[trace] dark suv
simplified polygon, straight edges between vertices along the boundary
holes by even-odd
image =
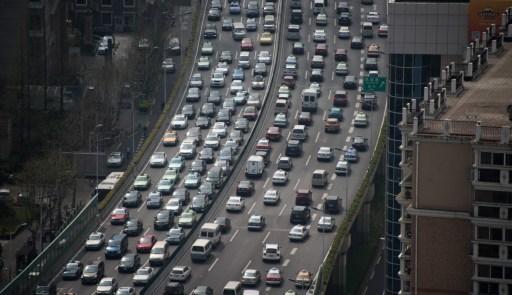
[[[157,214],[154,219],[154,229],[157,230],[167,230],[171,228],[173,224],[174,220],[174,216],[172,212],[169,210],[160,210]]]

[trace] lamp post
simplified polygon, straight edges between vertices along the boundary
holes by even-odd
[[[95,189],[97,188],[99,177],[99,137],[100,129],[104,126],[101,124],[97,124],[94,129],[95,134],[96,138],[96,158],[95,185]]]

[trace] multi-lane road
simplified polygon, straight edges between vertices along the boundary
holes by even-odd
[[[254,181],[256,190],[253,195],[245,199],[245,209],[237,214],[225,212],[225,202],[229,196],[234,195],[238,181],[245,179],[243,171],[246,158],[255,152],[254,141],[265,136],[266,131],[273,121],[273,104],[276,99],[285,59],[292,53],[292,42],[286,40],[286,27],[289,22],[290,10],[288,1],[277,2],[277,14],[280,30],[275,31],[273,46],[261,46],[257,40],[262,32],[262,15],[258,19],[258,32],[247,32],[252,39],[255,47],[251,54],[254,65],[259,50],[267,50],[273,53],[273,84],[268,84],[270,76],[266,78],[266,85],[270,87],[266,103],[260,114],[260,120],[251,140],[246,136],[247,150],[241,157],[241,162],[205,217],[202,222],[214,220],[218,216],[228,216],[232,222],[232,230],[222,237],[222,244],[214,250],[209,260],[202,264],[192,263],[190,257],[190,247],[198,233],[194,231],[170,264],[153,283],[147,294],[162,294],[167,278],[168,270],[174,265],[188,265],[192,267],[192,278],[185,283],[186,294],[199,285],[209,285],[218,294],[229,280],[240,280],[243,270],[250,268],[260,270],[263,274],[271,267],[280,267],[286,279],[281,287],[268,287],[262,282],[258,287],[261,292],[267,294],[283,294],[286,290],[295,288],[289,279],[295,278],[296,272],[303,268],[316,273],[331,243],[335,233],[321,233],[316,230],[316,225],[323,211],[313,209],[310,225],[310,237],[303,242],[293,243],[289,241],[287,235],[292,226],[289,221],[290,212],[295,202],[295,191],[299,188],[310,188],[313,193],[313,207],[321,209],[326,195],[340,195],[343,208],[350,206],[352,199],[370,160],[370,152],[360,153],[360,161],[352,166],[352,174],[347,177],[335,176],[334,171],[336,162],[317,162],[316,153],[320,146],[334,147],[336,160],[344,146],[349,146],[351,138],[359,134],[369,139],[369,145],[373,148],[381,125],[385,107],[385,97],[379,94],[377,110],[368,112],[369,124],[368,128],[354,128],[353,121],[355,112],[361,109],[360,94],[363,76],[367,75],[363,69],[366,50],[350,49],[350,40],[337,39],[338,26],[333,0],[327,5],[328,25],[324,27],[316,27],[310,0],[302,0],[304,22],[301,26],[301,40],[305,45],[305,53],[298,56],[298,78],[296,87],[292,92],[292,103],[289,113],[289,127],[283,130],[283,140],[272,143],[271,161],[262,178]],[[290,171],[288,185],[275,187],[281,193],[281,202],[276,206],[265,206],[262,201],[264,192],[273,187],[271,178],[276,168],[276,159],[285,153],[286,140],[292,127],[296,124],[300,111],[301,91],[310,85],[311,62],[314,52],[313,31],[318,28],[325,29],[327,34],[328,54],[325,65],[318,110],[313,116],[313,123],[308,129],[309,138],[305,141],[303,155],[293,159],[294,168]],[[335,75],[334,53],[336,48],[348,49],[348,63],[350,74],[357,77],[359,89],[349,91],[349,104],[343,110],[344,118],[341,132],[336,134],[324,133],[323,122],[332,103],[332,96],[336,90],[343,89],[343,77]],[[209,90],[210,74],[217,64],[216,59],[222,50],[233,50],[234,60],[230,67],[230,74],[238,63],[240,44],[232,39],[231,32],[221,32],[221,21],[216,21],[218,37],[212,40],[215,50],[210,71],[201,71],[204,82],[201,101],[195,104],[197,111],[205,101]],[[384,3],[380,1],[374,6],[362,6],[359,1],[349,1],[352,18],[351,35],[361,35],[361,22],[368,11],[378,11],[382,18],[386,16]],[[158,210],[147,209],[144,203],[139,207],[130,210],[130,216],[141,220],[144,225],[144,233],[155,233],[160,241],[165,238],[166,231],[153,231],[153,218]],[[282,259],[279,264],[264,263],[261,258],[262,246],[270,241],[280,244]],[[106,270],[105,275],[118,278],[119,286],[132,286],[132,274],[120,274],[116,271],[119,260],[105,260]],[[78,281],[60,281],[58,287],[64,291],[71,291],[81,294],[92,294],[95,290],[95,285],[83,285]],[[311,188],[311,176],[314,169],[326,169],[329,174],[329,184],[323,189]],[[266,217],[266,227],[261,232],[248,232],[247,221],[251,214],[260,214]],[[147,173],[152,178],[152,187],[143,193],[144,197],[155,188],[165,169],[151,168],[147,165],[142,172]],[[80,252],[77,256],[84,264],[97,259],[104,259],[103,251]],[[225,0],[222,18],[230,17],[235,21],[241,19],[245,23],[246,0],[242,3],[242,14],[229,16],[228,4]],[[122,230],[122,226],[112,226],[107,219],[100,229],[108,237]],[[179,147],[166,147],[159,145],[156,151],[164,151],[170,158],[178,152]],[[381,51],[385,51],[385,39],[376,38],[376,27],[374,27],[375,38],[366,41],[366,45],[376,43],[380,45]],[[221,89],[223,97],[229,97],[231,75],[227,77],[225,87]],[[203,29],[208,21],[206,15],[209,5],[203,8],[201,25]],[[379,57],[379,69],[381,73],[386,72],[387,65],[383,57]],[[138,238],[129,238],[129,252],[134,252]],[[246,69],[245,89],[250,89],[251,71]],[[343,211],[335,217],[338,225],[344,216]],[[148,254],[140,254],[143,263],[147,264]],[[177,132],[180,139],[185,137],[186,130]],[[183,186],[183,179],[187,172],[182,172],[179,186]],[[262,99],[267,90],[251,91],[260,93]],[[241,107],[237,107],[235,118],[240,115]],[[203,130],[203,139],[209,130]],[[171,246],[171,251],[176,250],[176,246]],[[193,127],[193,120],[188,124]],[[181,110],[182,102],[177,111]]]

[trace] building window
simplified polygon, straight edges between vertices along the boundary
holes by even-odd
[[[135,5],[135,0],[124,0],[124,6],[127,7],[134,7]]]
[[[497,241],[502,241],[503,237],[503,232],[501,228],[491,228],[490,234],[490,240]]]
[[[505,156],[505,165],[508,166],[512,166],[512,154],[507,153]]]
[[[133,14],[125,14],[124,17],[124,24],[125,26],[129,26],[131,27],[135,26],[135,15]]]
[[[478,181],[483,182],[489,182],[496,183],[500,183],[500,170],[496,169],[478,169]]]
[[[87,0],[75,0],[76,5],[79,6],[87,6]]]
[[[30,14],[29,26],[30,24],[30,30],[33,31],[41,31],[42,29],[42,19],[41,15],[36,14],[32,14],[31,16]]]
[[[500,279],[504,278],[503,277],[503,267],[501,266],[491,266],[491,278]]]
[[[512,229],[506,229],[505,232],[505,241],[510,242],[512,242]],[[509,252],[510,254],[510,251]]]
[[[477,229],[477,239],[486,240],[489,238],[489,232],[490,232],[488,227],[484,227],[478,226]]]
[[[477,276],[480,277],[485,278],[489,278],[490,276],[490,265],[486,265],[478,264],[477,267]]]
[[[500,218],[500,209],[499,207],[495,207],[479,206],[478,209],[478,217],[491,218]]]
[[[481,152],[480,155],[480,164],[489,165],[491,164],[492,157],[492,153],[490,152]]]
[[[493,191],[481,190],[477,190],[475,193],[475,200],[480,202],[497,203],[508,204],[512,204],[512,191]]]
[[[512,260],[512,246],[508,246],[507,249],[508,255],[507,253],[507,258],[508,260]]]
[[[479,282],[479,290],[481,295],[494,295],[499,294],[499,284],[497,283]]]
[[[487,258],[499,258],[499,247],[498,245],[480,244],[478,246],[478,257]]]
[[[102,7],[103,6],[112,6],[112,0],[101,0]]]
[[[504,154],[502,153],[493,153],[492,160],[493,158],[493,165],[503,166],[504,164]]]
[[[512,279],[512,267],[505,267],[505,274],[504,279],[505,279],[509,280]],[[512,289],[510,290],[508,291],[512,291]]]
[[[102,13],[102,24],[105,25],[112,25],[112,14],[110,13]]]

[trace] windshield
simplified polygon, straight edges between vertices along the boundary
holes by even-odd
[[[113,283],[109,280],[102,280],[99,284],[99,286],[111,286],[112,284]]]
[[[162,254],[164,253],[164,249],[162,248],[153,248],[151,251],[152,254]]]
[[[97,271],[98,267],[95,265],[89,265],[85,267],[84,272],[86,272],[93,273]]]

